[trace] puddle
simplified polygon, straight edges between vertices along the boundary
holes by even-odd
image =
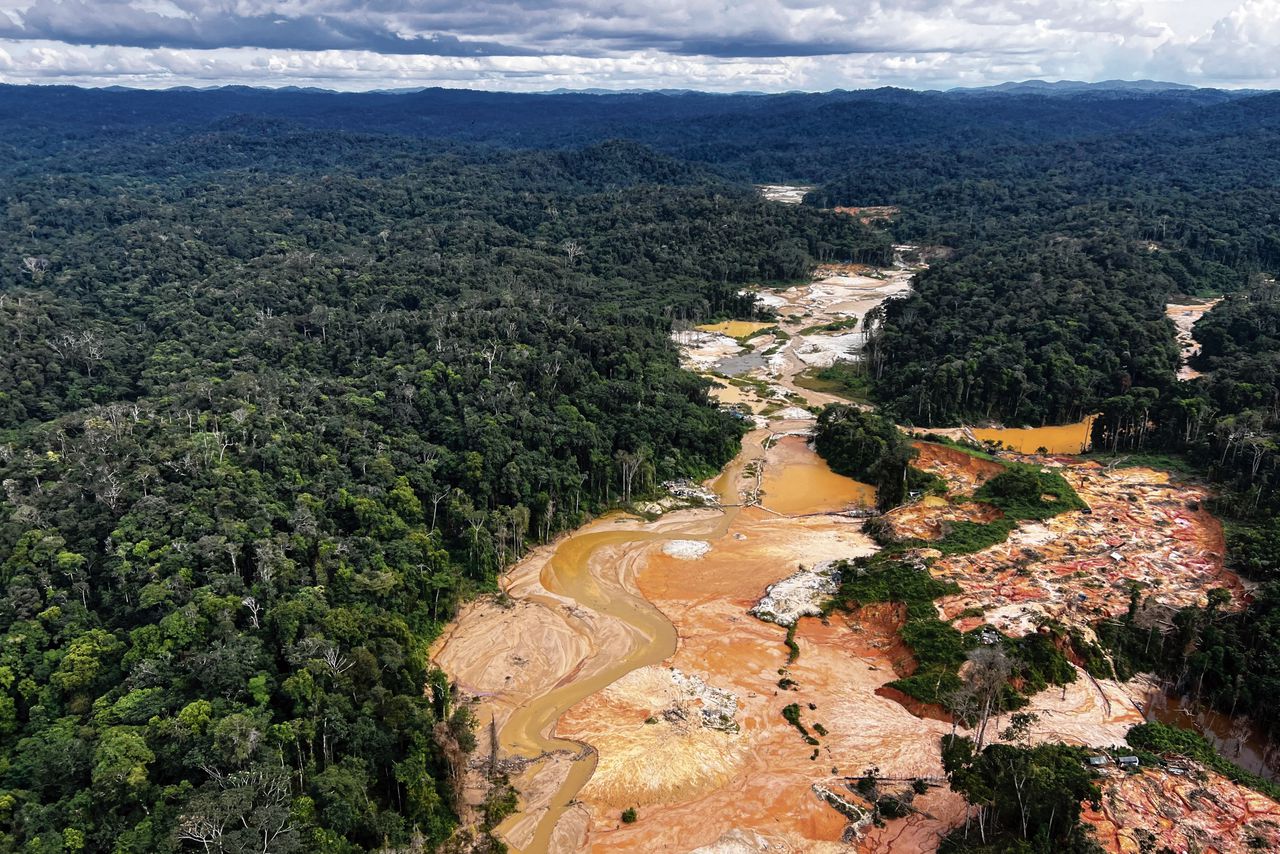
[[[979,441],[1000,441],[1007,448],[1021,453],[1032,454],[1042,449],[1051,454],[1078,454],[1087,450],[1091,442],[1091,427],[1096,416],[1091,416],[1077,423],[1033,428],[973,428],[972,433]]]
[[[775,325],[774,323],[739,321],[726,321],[721,323],[700,325],[695,327],[698,331],[722,334],[735,339],[744,337]]]
[[[724,358],[716,366],[717,371],[728,376],[740,376],[755,370],[764,368],[767,364],[766,358],[758,352],[750,352],[743,354]]]

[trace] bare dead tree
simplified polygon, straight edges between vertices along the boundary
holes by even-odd
[[[260,624],[259,619],[262,609],[253,596],[246,596],[242,599],[242,603],[249,611],[252,625],[255,629],[260,628]]]
[[[34,280],[40,280],[50,267],[50,263],[48,259],[43,257],[27,256],[22,259],[22,266]]]

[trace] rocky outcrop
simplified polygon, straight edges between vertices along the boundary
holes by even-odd
[[[733,693],[710,685],[696,675],[688,675],[673,667],[671,673],[673,681],[685,696],[699,703],[703,726],[728,732],[738,732],[738,725],[734,720],[738,707],[737,697]]]

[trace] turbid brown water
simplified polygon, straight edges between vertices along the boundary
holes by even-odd
[[[768,452],[768,462],[762,482],[762,505],[768,509],[786,515],[799,515],[875,506],[876,496],[874,487],[840,475],[831,470],[825,461],[807,448],[807,437],[791,434],[780,439]]]
[[[725,321],[720,323],[699,325],[695,328],[699,331],[722,334],[732,338],[741,338],[774,325],[770,323],[746,321]]]
[[[1048,426],[1035,428],[973,428],[972,433],[979,441],[998,441],[1011,450],[1028,454],[1036,453],[1042,448],[1050,454],[1077,454],[1087,450],[1090,444],[1090,436],[1094,415],[1073,424]]]
[[[1196,704],[1189,698],[1163,692],[1153,692],[1147,699],[1146,708],[1148,720],[1153,720],[1198,732],[1223,756],[1244,769],[1273,781],[1280,781],[1280,751],[1260,730],[1243,717],[1233,717]]]
[[[500,732],[500,744],[507,753],[532,758],[564,750],[584,757],[570,765],[568,774],[541,817],[531,839],[521,848],[510,845],[512,851],[539,852],[549,851],[555,826],[595,770],[595,757],[586,744],[552,736],[555,722],[566,710],[634,670],[663,661],[676,651],[677,631],[665,615],[645,599],[589,570],[594,556],[610,547],[641,547],[652,542],[690,537],[713,541],[724,535],[739,509],[731,505],[710,521],[702,520],[664,531],[626,530],[575,534],[561,541],[541,572],[541,583],[546,590],[571,599],[595,612],[620,621],[632,635],[630,650],[593,674],[563,682],[513,711]],[[713,485],[723,504],[737,505],[739,481],[746,460],[739,454]],[[496,828],[503,837],[516,816]],[[541,603],[554,608],[561,603],[548,597]]]

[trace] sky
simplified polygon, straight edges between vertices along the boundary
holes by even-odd
[[[1014,80],[1152,79],[1226,88],[1280,88],[1280,0],[665,0],[99,0],[0,0],[0,82],[159,87],[186,85],[312,86],[342,90],[436,86],[524,91],[594,88],[687,88],[711,91],[819,91],[892,85],[920,89],[987,85]]]

